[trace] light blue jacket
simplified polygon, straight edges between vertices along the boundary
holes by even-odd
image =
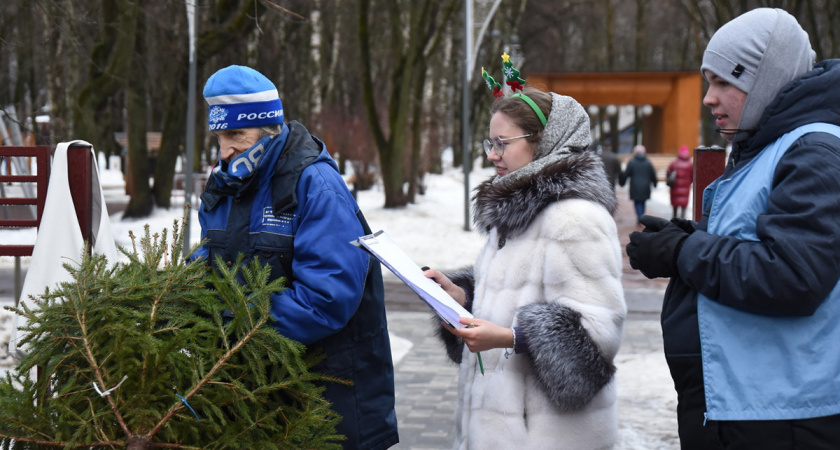
[[[714,420],[775,420],[812,418],[840,413],[840,282],[839,282],[812,315],[804,317],[783,317],[760,315],[738,310],[724,304],[727,292],[721,292],[717,301],[698,293],[698,316],[702,355],[707,418]],[[815,123],[800,127],[784,135],[763,149],[749,164],[729,178],[715,181],[704,192],[704,211],[711,205],[707,231],[712,234],[734,237],[746,241],[759,241],[756,231],[756,218],[766,210],[777,163],[796,139],[809,132],[828,132],[840,137],[840,126],[821,123]]]

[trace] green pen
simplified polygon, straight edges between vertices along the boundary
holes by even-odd
[[[482,358],[480,352],[476,352],[477,357],[481,374],[484,375],[484,370]],[[475,327],[474,323],[470,323],[469,328]]]

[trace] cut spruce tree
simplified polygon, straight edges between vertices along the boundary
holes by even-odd
[[[4,449],[57,448],[254,448],[267,449],[340,448],[341,436],[334,431],[339,419],[322,396],[324,383],[343,382],[309,371],[321,358],[297,342],[284,338],[272,326],[269,294],[283,290],[282,280],[268,281],[270,268],[255,262],[247,266],[218,264],[219,270],[212,270],[202,261],[191,263],[180,258],[183,236],[175,222],[170,243],[166,233],[150,235],[148,228],[139,240],[132,236],[132,249],[120,249],[129,261],[112,264],[103,257],[82,255],[80,263],[64,265],[73,278],[15,311],[29,320],[21,346],[27,351],[16,368],[0,381],[0,447]]]

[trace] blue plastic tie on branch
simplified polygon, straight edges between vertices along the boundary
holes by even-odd
[[[184,403],[190,410],[194,415],[200,423],[200,419],[194,409],[190,406],[185,397],[182,396],[176,393],[174,394],[181,399],[182,403]]]

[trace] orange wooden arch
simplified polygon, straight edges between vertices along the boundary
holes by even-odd
[[[573,97],[585,107],[592,105],[652,105],[653,113],[643,119],[643,142],[649,153],[676,154],[682,145],[694,148],[700,145],[700,119],[702,95],[702,78],[699,72],[634,72],[630,73],[568,73],[528,74],[527,79],[528,84],[561,94]]]

